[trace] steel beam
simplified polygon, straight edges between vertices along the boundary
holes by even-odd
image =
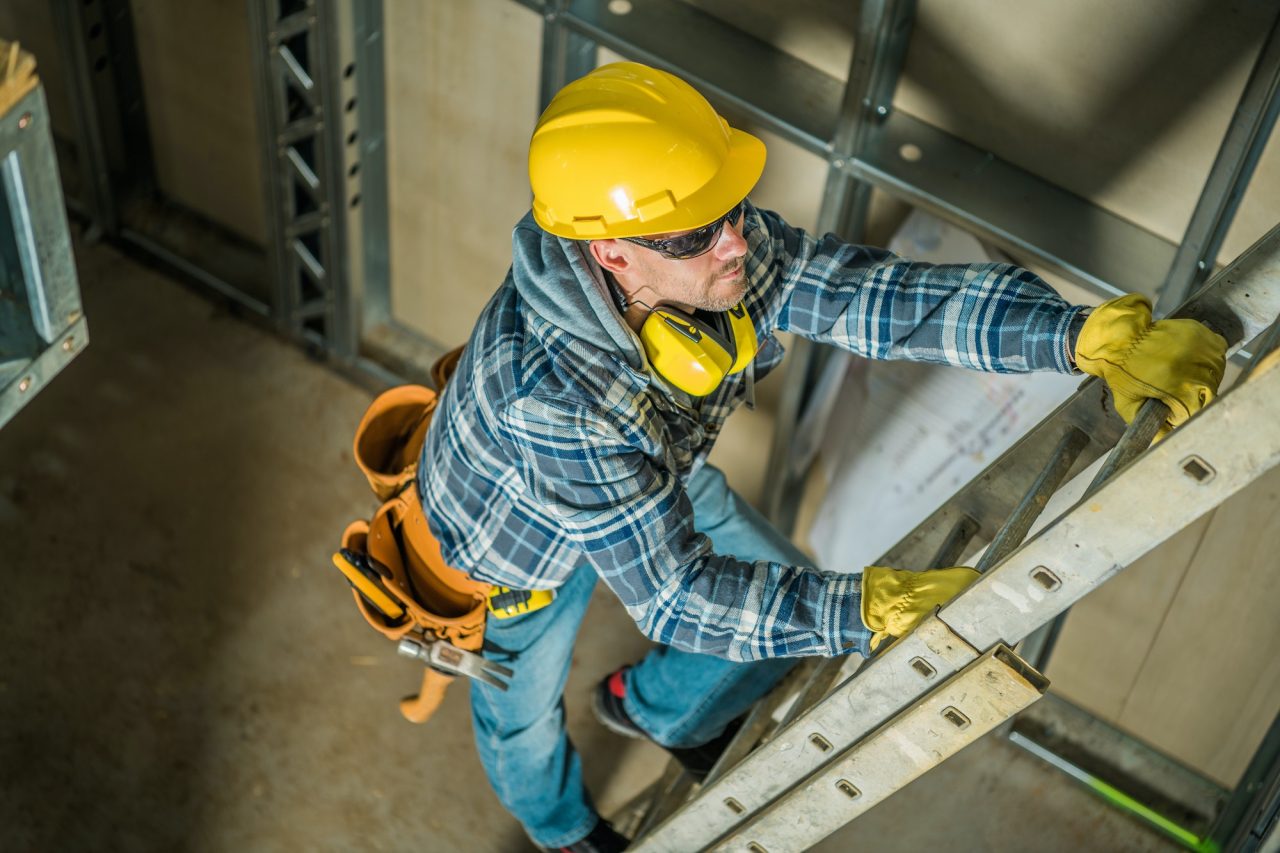
[[[317,345],[341,360],[352,360],[358,351],[358,329],[347,266],[344,148],[348,137],[343,128],[338,38],[342,38],[337,0],[250,0],[248,4],[256,100],[263,143],[266,198],[274,277],[272,308],[278,329],[295,339]]]
[[[113,176],[113,160],[118,161],[122,147],[117,135],[107,129],[116,122],[115,102],[106,45],[103,6],[99,3],[84,3],[79,0],[56,0],[52,7],[59,43],[68,77],[77,163],[88,197],[84,201],[92,223],[88,237],[91,241],[102,234],[113,235],[119,230],[119,216]],[[92,39],[88,33],[96,28],[98,35]]]
[[[1252,853],[1260,849],[1275,850],[1280,830],[1280,715],[1278,715],[1268,730],[1236,789],[1209,835],[1210,841],[1225,853]]]
[[[38,83],[0,116],[0,428],[5,424],[87,345],[88,339],[44,91]]]
[[[828,151],[829,164],[816,231],[834,233],[851,242],[863,241],[873,185],[845,167],[862,156],[877,127],[892,113],[893,96],[905,58],[916,9],[916,0],[867,0],[859,6],[855,48]],[[786,369],[786,382],[778,404],[766,479],[763,513],[783,532],[792,531],[806,474],[814,457],[841,379],[851,355],[798,338],[792,345]]]
[[[556,93],[568,83],[585,75],[595,68],[597,63],[598,45],[590,37],[568,27],[565,21],[566,0],[553,0],[545,4],[539,4],[543,19],[541,75],[539,89],[539,111],[544,111]]]
[[[360,293],[358,317],[352,323],[363,339],[365,330],[374,325],[391,323],[390,231],[386,121],[385,47],[382,0],[363,0],[353,4],[355,48],[354,67],[359,125],[359,157],[355,164],[360,202],[358,239],[352,238],[350,244],[354,255],[362,259],[360,288],[352,288]]]
[[[1206,280],[1212,269],[1239,205],[1280,113],[1280,12],[1264,41],[1182,240],[1159,292],[1155,313],[1162,314],[1182,303],[1188,294]]]

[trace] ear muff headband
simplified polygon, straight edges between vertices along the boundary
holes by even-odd
[[[753,323],[747,314],[743,305],[740,302],[723,315],[729,327],[729,332],[736,344],[736,357],[728,373],[735,374],[745,369],[758,353],[759,347]]]
[[[673,386],[693,396],[706,396],[715,390],[727,375],[739,372],[747,366],[756,355],[758,344],[753,325],[740,303],[728,312],[697,315],[666,305],[660,305],[650,313],[641,329],[640,337],[651,366]]]

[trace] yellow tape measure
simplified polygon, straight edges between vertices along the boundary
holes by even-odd
[[[374,607],[393,622],[403,617],[405,612],[402,606],[384,589],[382,580],[371,567],[354,552],[343,551],[333,553],[332,561],[335,567],[339,569],[353,587]]]
[[[516,590],[501,586],[494,586],[488,595],[487,608],[498,619],[508,618],[540,609],[550,604],[555,598],[555,590]]]

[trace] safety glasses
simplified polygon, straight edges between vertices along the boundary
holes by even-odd
[[[621,238],[633,243],[658,252],[667,258],[681,260],[694,258],[706,253],[717,243],[726,222],[735,223],[743,214],[744,200],[737,204],[722,217],[693,231],[674,237],[657,240],[635,237]]]

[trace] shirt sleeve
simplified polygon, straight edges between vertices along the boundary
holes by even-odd
[[[678,476],[627,444],[620,430],[593,410],[559,401],[524,398],[506,412],[506,425],[521,453],[520,476],[531,498],[557,516],[569,537],[577,544],[647,637],[683,650],[743,661],[786,656],[837,655],[857,650],[866,653],[870,634],[860,622],[861,577],[763,561],[753,563],[714,553],[709,538],[693,529],[691,503]]]
[[[876,359],[901,359],[949,364],[988,372],[1023,372],[1043,370],[1072,373],[1071,348],[1082,320],[1083,306],[1071,306],[1037,275],[1021,267],[1000,263],[937,265],[905,260],[885,250],[846,243],[830,233],[820,239],[787,224],[770,211],[756,209],[747,236],[752,262],[756,269],[764,325]]]

